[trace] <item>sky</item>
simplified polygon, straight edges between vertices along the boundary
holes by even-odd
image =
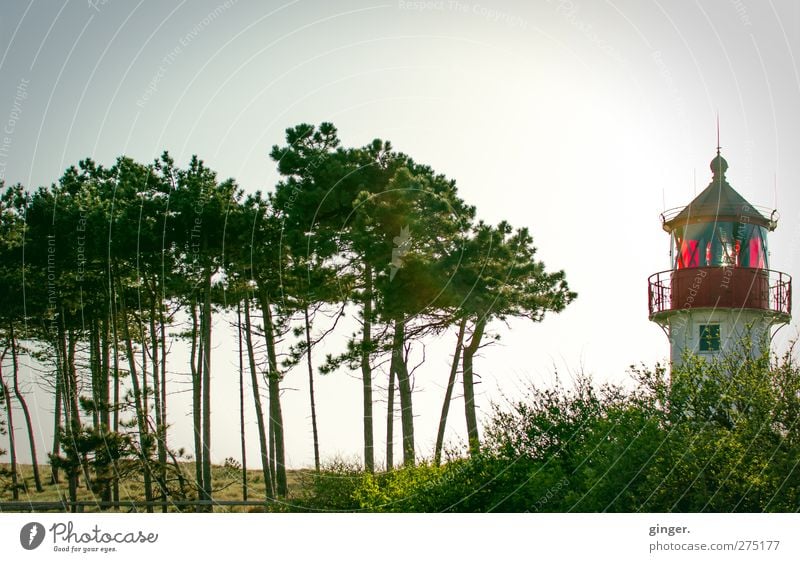
[[[109,166],[121,153],[146,163],[166,149],[183,165],[196,153],[222,177],[234,177],[246,191],[270,191],[279,177],[268,150],[283,141],[287,126],[333,121],[345,146],[359,146],[379,137],[457,182],[459,193],[484,220],[528,227],[548,269],[563,270],[578,299],[563,312],[537,324],[521,321],[493,327],[503,338],[478,359],[480,417],[485,420],[492,402],[524,397],[526,384],[552,384],[556,372],[566,381],[581,371],[601,382],[626,383],[631,364],[664,362],[670,353],[666,336],[647,316],[647,276],[669,268],[669,240],[658,217],[663,210],[688,204],[711,180],[709,165],[717,146],[717,117],[729,183],[753,204],[779,209],[781,220],[770,238],[770,267],[794,275],[800,271],[800,133],[800,3],[793,0],[461,1],[166,1],[78,0],[64,3],[8,0],[0,6],[0,179],[33,188],[55,182],[66,167],[88,156]],[[362,447],[360,382],[354,372],[317,377],[322,457],[357,456]],[[235,348],[220,317],[214,354],[212,455],[215,461],[239,456]],[[415,405],[418,455],[431,456],[453,334],[432,343],[428,362],[416,372]],[[284,400],[289,466],[300,467],[313,464],[304,374],[300,370],[286,374]],[[170,413],[175,445],[191,446],[189,396],[177,394]],[[37,438],[43,459],[50,442],[49,397],[29,384],[37,415]],[[460,400],[455,401],[449,438],[455,444],[465,433]],[[247,412],[249,457],[256,466],[257,440],[253,413]],[[800,332],[795,319],[773,340],[778,351]],[[177,351],[170,370],[187,370]],[[381,420],[376,420],[376,436],[385,435]]]

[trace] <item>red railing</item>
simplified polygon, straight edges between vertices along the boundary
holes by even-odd
[[[752,308],[766,310],[784,315],[791,316],[791,276],[782,272],[764,269],[746,268],[701,267],[664,271],[651,275],[648,280],[648,301],[650,317],[670,311],[702,307],[737,308]]]

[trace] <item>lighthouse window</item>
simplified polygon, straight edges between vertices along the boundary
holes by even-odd
[[[764,268],[766,262],[763,247],[759,238],[752,238],[750,241],[750,267]]]
[[[741,241],[740,248],[739,265],[743,267],[756,268],[768,268],[767,253],[767,232],[764,227],[743,223],[737,223],[736,240]]]
[[[679,269],[701,267],[731,267],[768,268],[767,231],[764,227],[744,222],[726,222],[701,222],[678,227],[673,232],[674,268]]]
[[[699,351],[719,351],[721,341],[720,334],[720,328],[719,324],[704,324],[699,326]]]
[[[678,259],[678,267],[679,269],[691,267],[698,267],[699,263],[699,255],[698,240],[681,240],[680,245],[680,253]]]

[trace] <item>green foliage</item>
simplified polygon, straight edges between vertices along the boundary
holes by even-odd
[[[795,511],[800,499],[800,369],[789,354],[770,363],[767,354],[753,360],[737,351],[713,363],[690,357],[668,377],[664,369],[631,368],[636,387],[627,390],[618,385],[595,386],[587,377],[579,377],[572,387],[530,388],[528,397],[505,408],[496,407],[486,430],[486,444],[480,455],[455,459],[438,468],[426,464],[362,478],[353,496],[361,509],[372,511],[588,512],[617,511],[732,512]]]
[[[129,436],[123,434],[91,428],[83,428],[76,432],[68,432],[62,429],[59,433],[59,437],[62,447],[62,455],[49,455],[51,465],[56,468],[65,470],[69,474],[78,474],[85,463],[92,466],[94,475],[90,483],[92,490],[99,493],[110,484],[115,476],[120,471],[121,460],[134,458],[135,454],[132,441]]]
[[[358,460],[349,460],[338,457],[324,464],[320,472],[306,473],[300,477],[301,483],[302,495],[297,501],[297,509],[303,511],[357,511],[360,507],[354,495],[363,477],[362,466]]]
[[[429,498],[425,495],[437,487],[444,476],[447,469],[424,463],[415,466],[376,475],[366,474],[353,496],[358,502],[360,509],[373,512],[384,511],[426,511],[425,507],[429,504]]]

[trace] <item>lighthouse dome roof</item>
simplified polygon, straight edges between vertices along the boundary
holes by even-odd
[[[713,175],[711,183],[686,206],[679,212],[664,222],[665,230],[670,231],[678,226],[698,222],[705,222],[711,220],[724,221],[748,222],[774,229],[775,223],[761,213],[730,185],[725,176],[728,166],[727,161],[718,153],[710,164]]]

